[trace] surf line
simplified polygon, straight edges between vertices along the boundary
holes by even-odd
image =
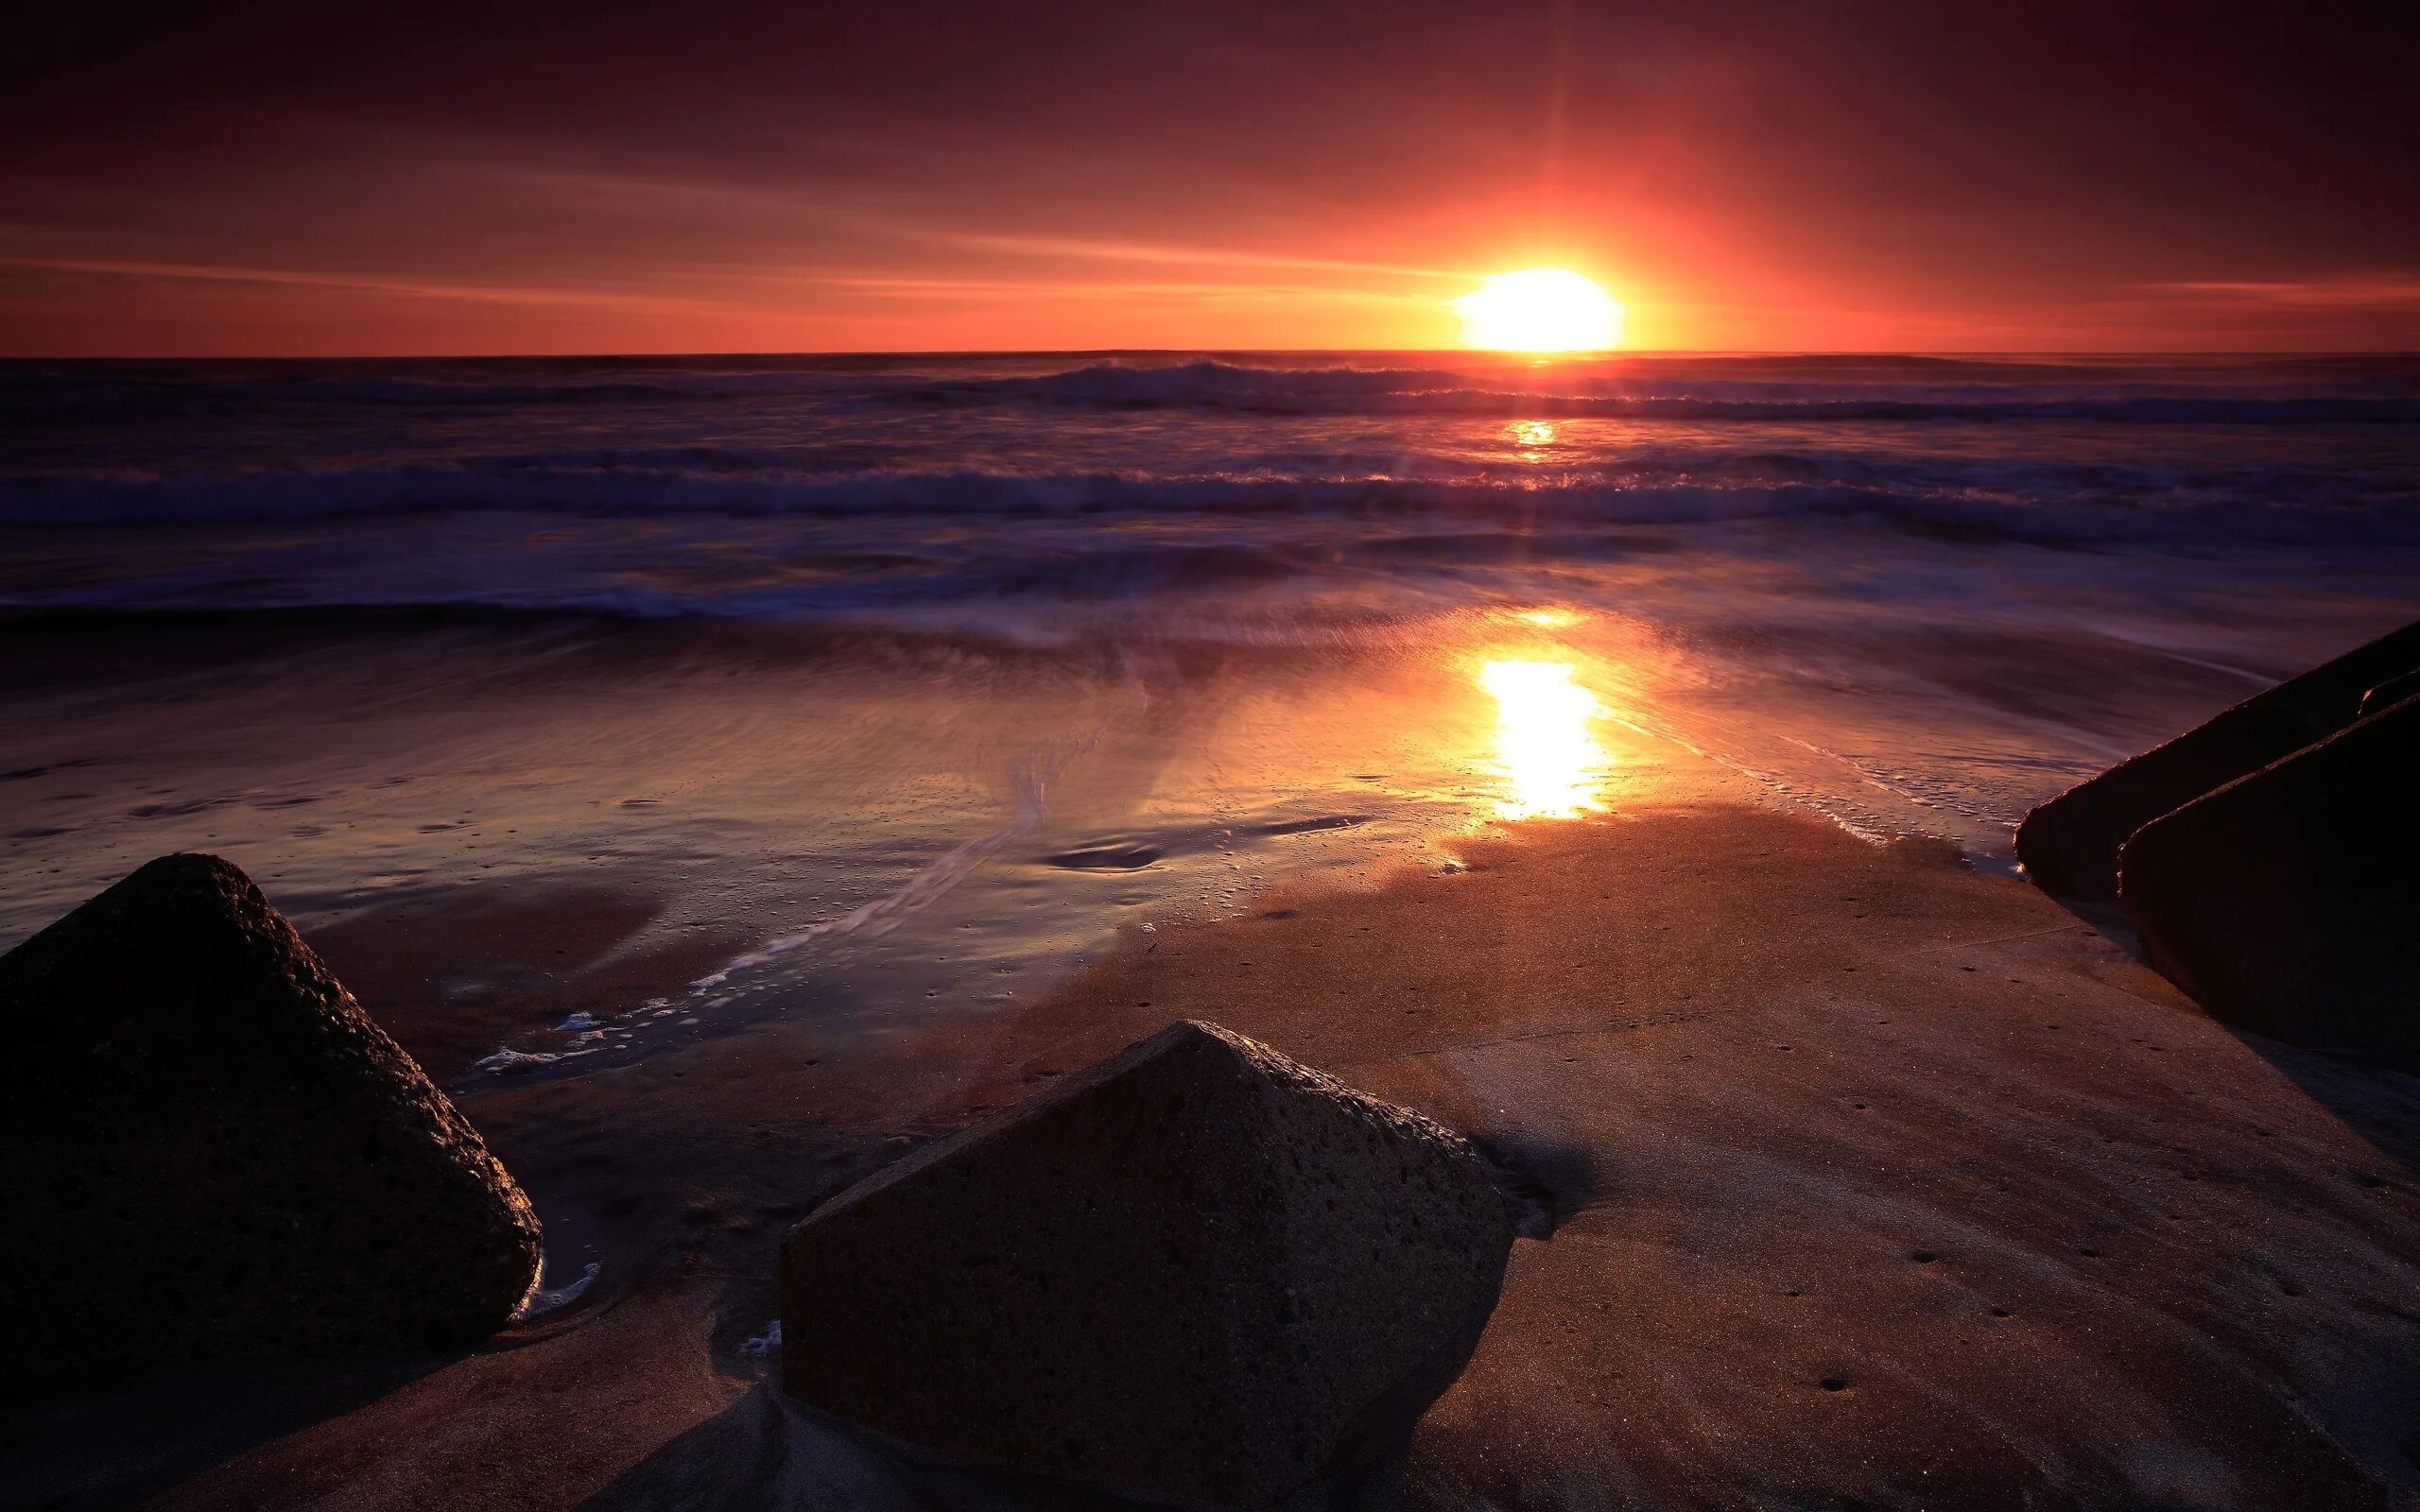
[[[893,892],[864,904],[846,915],[773,940],[737,957],[714,973],[690,983],[693,993],[720,988],[733,974],[769,962],[804,947],[847,936],[873,938],[887,934],[969,877],[1005,845],[1034,833],[1047,815],[1047,784],[1097,744],[1098,732],[1073,744],[1044,743],[1011,764],[1009,776],[1015,801],[1009,818],[991,831],[963,842],[934,861]]]
[[[681,1025],[698,1024],[697,1013],[728,1005],[748,988],[717,993],[733,975],[770,962],[810,945],[849,936],[871,938],[886,934],[955,887],[1007,844],[1032,834],[1046,816],[1048,784],[1098,743],[1100,729],[1078,741],[1041,742],[1010,764],[1009,777],[1014,799],[1010,816],[994,829],[958,845],[910,878],[905,885],[841,917],[775,939],[738,956],[716,971],[688,984],[692,1016],[678,1020]],[[621,1017],[614,1027],[600,1026],[586,1015],[576,1015],[562,1028],[579,1027],[579,1048],[555,1051],[525,1051],[507,1046],[477,1061],[474,1069],[493,1074],[536,1070],[606,1050],[649,1054],[661,1044],[635,1036],[676,1011],[660,997]],[[608,1042],[616,1034],[624,1039],[620,1045]]]
[[[1094,749],[1107,727],[1105,722],[1080,739],[1040,742],[1011,763],[1008,774],[1014,801],[1009,817],[993,830],[963,842],[928,865],[895,891],[862,905],[844,916],[775,939],[739,956],[717,971],[690,984],[692,996],[709,993],[725,985],[733,974],[770,962],[807,946],[847,937],[871,939],[888,933],[963,882],[1005,846],[1033,834],[1047,816],[1048,787],[1074,763]],[[1149,685],[1130,654],[1124,661],[1123,692],[1143,711],[1150,706]]]
[[[889,932],[964,881],[1005,846],[1034,833],[1047,816],[1048,785],[1094,747],[1116,720],[1105,719],[1081,738],[1041,741],[1009,764],[1008,777],[1014,802],[1003,823],[951,849],[893,891],[839,918],[768,942],[687,985],[689,1015],[676,1020],[679,1025],[698,1025],[701,1013],[724,1007],[752,990],[746,985],[725,988],[731,977],[814,944],[853,936],[872,939]],[[583,1024],[579,1049],[526,1052],[507,1046],[475,1063],[475,1069],[493,1075],[547,1070],[560,1062],[608,1051],[626,1056],[652,1054],[665,1040],[647,1031],[682,1011],[656,997],[606,1025]],[[1139,711],[1150,706],[1149,687],[1131,657],[1125,659],[1124,692]]]

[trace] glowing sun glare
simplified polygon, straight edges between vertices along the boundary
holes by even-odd
[[[1592,694],[1573,680],[1573,667],[1566,663],[1533,661],[1487,661],[1478,681],[1498,703],[1495,757],[1505,775],[1509,792],[1496,805],[1503,818],[1572,817],[1602,808],[1598,786],[1610,758],[1591,727],[1606,711]]]
[[[1623,308],[1594,281],[1567,269],[1537,268],[1486,277],[1478,289],[1447,302],[1461,319],[1463,345],[1483,350],[1541,352],[1599,351],[1620,343]]]

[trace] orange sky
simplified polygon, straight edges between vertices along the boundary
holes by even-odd
[[[2322,8],[2248,16],[2224,8],[2038,6],[1983,20],[1910,3],[1815,8],[1708,2],[1681,12],[1663,6],[914,6],[850,15],[766,5],[701,23],[646,9],[424,7],[406,19],[275,5],[136,32],[52,16],[0,83],[0,130],[35,146],[0,166],[0,353],[127,355],[1168,348],[1347,350],[1452,345],[1458,325],[1443,303],[1488,272],[1546,264],[1586,271],[1624,301],[1632,348],[1742,350],[2166,350],[2420,348],[2420,164],[2406,99],[2420,30]]]

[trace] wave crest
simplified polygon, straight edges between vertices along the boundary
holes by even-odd
[[[900,389],[898,403],[937,404],[1032,404],[1106,409],[1205,409],[1295,415],[1371,413],[1791,423],[2076,421],[2136,424],[2326,424],[2420,423],[2420,396],[2405,393],[2256,391],[2128,382],[2055,386],[2014,382],[1924,385],[1869,382],[1712,379],[1538,369],[1534,373],[1420,367],[1285,369],[1242,366],[1207,359],[1164,368],[1104,363],[1051,374],[929,384]]]

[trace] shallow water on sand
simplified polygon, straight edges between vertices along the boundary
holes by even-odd
[[[14,814],[0,934],[19,938],[153,853],[213,849],[245,865],[308,935],[325,935],[475,889],[492,916],[524,900],[520,932],[590,939],[565,966],[585,971],[692,936],[733,943],[692,986],[546,1024],[499,1022],[489,1073],[554,1074],[618,1062],[657,1045],[792,1011],[877,1027],[1004,998],[1054,977],[1126,926],[1235,909],[1282,872],[1354,880],[1434,838],[1495,819],[1603,813],[1651,782],[1642,742],[1581,687],[1604,684],[1593,657],[1517,620],[1471,627],[1461,644],[1319,653],[1171,646],[1034,651],[920,639],[698,625],[297,625],[264,640],[254,625],[66,630],[36,637],[48,674],[10,697],[25,715],[1,754]],[[508,983],[480,977],[477,951],[438,990],[473,1014]],[[1499,684],[1504,671],[1548,674],[1541,696]]]
[[[827,1039],[895,1032],[1044,988],[1127,929],[1244,908],[1272,883],[1303,877],[1353,885],[1407,858],[1443,866],[1456,837],[1535,819],[1609,819],[1696,797],[1709,768],[1747,776],[1773,803],[1812,808],[1861,834],[1937,833],[1993,857],[2021,809],[2117,751],[2232,699],[2256,674],[2152,657],[2087,733],[2023,716],[2110,656],[2036,641],[1910,648],[1904,686],[1742,686],[1650,625],[1566,606],[1443,615],[1376,637],[1278,646],[1123,640],[1051,648],[715,622],[193,622],[21,630],[34,674],[9,695],[19,716],[0,744],[10,817],[0,936],[18,939],[155,853],[214,850],[244,866],[366,994],[389,979],[441,1006],[441,1034],[477,1047],[437,1070],[451,1080],[575,1074],[774,1016],[809,1019]],[[381,929],[420,917],[415,941],[463,932],[461,950],[378,966]],[[532,988],[570,978],[588,988],[575,999]]]
[[[0,945],[14,941],[155,853],[203,847],[235,858],[358,980],[447,1005],[448,1074],[563,1075],[774,1014],[873,1031],[1032,989],[1126,928],[1244,906],[1270,882],[1300,874],[1347,883],[1478,826],[1621,814],[1686,798],[1703,763],[1864,835],[1936,834],[1999,867],[2026,807],[2255,689],[2420,613],[2420,368],[2404,359],[1635,358],[1536,364],[1471,357],[1039,357],[0,366]],[[397,919],[426,960],[380,958]]]

